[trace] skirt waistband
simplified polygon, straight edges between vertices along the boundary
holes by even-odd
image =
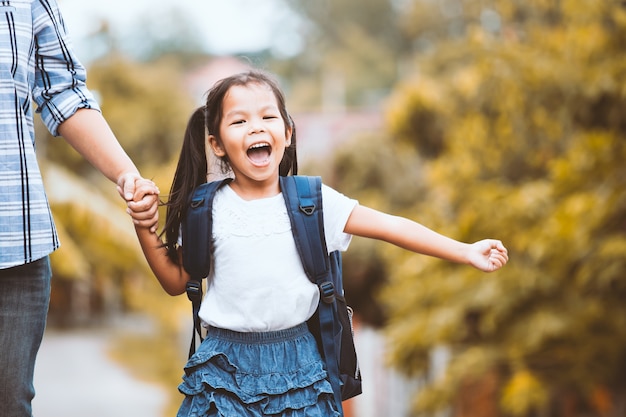
[[[211,326],[208,329],[207,338],[213,338],[238,343],[257,344],[272,343],[289,340],[297,339],[309,333],[308,327],[306,322],[294,327],[282,330],[263,332],[240,332]]]

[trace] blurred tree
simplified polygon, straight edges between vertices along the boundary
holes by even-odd
[[[87,183],[65,169],[52,163],[44,162],[43,169],[47,191],[62,245],[61,249],[52,254],[51,259],[54,276],[50,314],[52,324],[66,326],[79,325],[108,318],[133,310],[144,302],[139,299],[146,286],[146,281],[141,279],[150,273],[134,234],[132,223],[124,211],[124,205],[111,184],[108,190],[95,190]]]
[[[151,9],[132,25],[128,25],[121,30],[119,26],[113,29],[109,20],[103,17],[81,41],[89,43],[89,49],[83,57],[84,63],[89,63],[97,59],[109,57],[113,55],[122,55],[134,61],[149,62],[157,60],[164,56],[175,55],[180,63],[201,55],[206,56],[205,47],[200,36],[196,36],[200,32],[190,17],[182,12],[179,8],[174,7],[166,8],[158,7]]]
[[[273,67],[292,83],[290,105],[293,109],[306,110],[323,108],[334,111],[344,106],[363,106],[376,104],[387,94],[397,77],[402,59],[410,46],[397,25],[398,11],[392,0],[345,0],[325,1],[285,0],[286,4],[300,14],[307,23],[302,25],[306,44],[300,54],[284,63],[273,63]]]
[[[124,212],[124,205],[113,187],[95,190],[90,185],[67,170],[52,163],[44,163],[44,177],[62,247],[51,255],[53,274],[49,324],[56,327],[68,327],[106,323],[123,317],[129,329],[117,333],[113,343],[113,355],[140,378],[161,383],[168,388],[169,395],[168,416],[174,412],[180,401],[178,392],[169,389],[178,385],[188,346],[187,328],[181,329],[181,317],[190,320],[188,300],[184,297],[172,298],[165,293],[152,275],[137,241],[131,220]],[[136,323],[130,318],[139,314],[149,318]]]
[[[391,361],[409,375],[430,375],[432,351],[444,348],[451,356],[444,375],[426,377],[426,387],[415,400],[415,411],[424,416],[449,407],[455,416],[621,416],[626,406],[626,303],[626,164],[625,79],[626,11],[619,1],[449,1],[407,1],[418,52],[412,76],[397,86],[388,106],[389,126],[396,143],[378,137],[371,148],[360,140],[335,161],[334,180],[342,184],[338,188],[368,204],[407,215],[459,240],[471,241],[488,236],[502,238],[510,250],[511,262],[502,272],[486,275],[466,267],[415,256],[394,248],[381,251],[392,284],[385,290],[385,311],[390,315]],[[401,174],[404,163],[386,162],[385,152],[395,153],[396,161],[411,157],[407,147],[418,153],[413,163],[422,167],[421,173]],[[403,199],[399,200],[390,184],[407,186]]]
[[[185,89],[181,74],[171,61],[159,61],[143,64],[134,63],[116,55],[93,64],[90,69],[90,81],[101,97],[102,110],[114,131],[119,133],[120,141],[134,161],[141,166],[158,166],[171,160],[173,155],[177,155],[188,116],[195,104]]]
[[[376,208],[383,211],[398,211],[410,209],[422,187],[422,173],[413,149],[404,145],[391,143],[385,139],[384,132],[371,132],[354,138],[335,152],[330,162],[314,162],[302,169],[317,175],[322,175],[325,183],[353,198],[358,199],[360,204]],[[347,300],[361,321],[371,326],[380,327],[386,322],[386,312],[380,301],[380,295],[387,280],[388,272],[383,254],[388,248],[381,242],[356,237],[343,257],[343,282]]]
[[[177,66],[167,60],[144,64],[129,60],[114,54],[93,63],[89,70],[89,86],[97,95],[104,115],[123,146],[136,164],[141,167],[156,167],[171,160],[179,151],[181,136],[194,103],[185,89]],[[66,144],[55,144],[55,146],[46,146],[45,155],[48,159],[69,167],[81,175],[94,172],[91,166]]]
[[[124,42],[118,42],[118,48],[123,47],[123,51],[132,52],[134,57],[146,62],[158,60],[163,56],[174,55],[182,62],[199,55],[206,56],[205,51],[206,47],[201,36],[198,36],[201,32],[191,18],[180,9],[173,7],[169,9],[157,8],[140,20],[129,35],[125,37]]]

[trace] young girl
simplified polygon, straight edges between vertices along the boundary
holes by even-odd
[[[199,315],[208,332],[207,337],[187,364],[180,390],[186,396],[177,416],[339,416],[316,343],[306,324],[317,308],[320,290],[305,275],[293,238],[289,219],[279,185],[279,176],[296,173],[295,127],[286,109],[284,96],[274,80],[263,72],[253,71],[222,79],[208,93],[206,105],[196,110],[189,121],[168,202],[163,244],[159,236],[143,226],[136,228],[146,259],[163,288],[171,295],[183,294],[189,277],[182,265],[181,217],[185,211],[193,189],[207,180],[209,152],[214,154],[235,179],[217,192],[213,205],[213,266]],[[467,244],[445,237],[411,220],[382,213],[366,207],[328,187],[323,185],[324,229],[329,252],[347,249],[353,235],[383,240],[414,252],[470,265],[488,273],[501,268],[508,260],[507,251],[500,241],[489,239]],[[130,211],[137,221],[142,214]]]

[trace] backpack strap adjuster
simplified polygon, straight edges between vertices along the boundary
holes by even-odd
[[[299,207],[302,212],[308,216],[312,215],[315,211],[316,207],[315,204],[310,204],[312,205],[300,205],[300,207]]]
[[[201,282],[192,280],[191,280],[187,282],[186,287],[186,292],[189,300],[193,302],[196,301],[201,301],[202,295],[202,291]]]
[[[194,209],[201,207],[204,202],[204,198],[200,199],[196,199],[191,201],[190,206]]]
[[[334,285],[331,281],[327,281],[320,284],[319,285],[320,292],[322,301],[327,304],[332,304],[335,300],[335,294]]]

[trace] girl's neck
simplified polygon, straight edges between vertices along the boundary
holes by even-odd
[[[280,193],[280,190],[278,178],[274,179],[276,180],[261,182],[243,181],[233,180],[229,185],[234,192],[241,198],[247,201],[273,197]]]

